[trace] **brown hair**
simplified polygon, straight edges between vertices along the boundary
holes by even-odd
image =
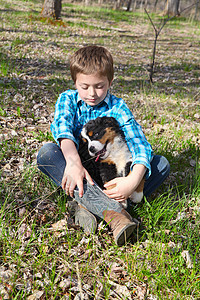
[[[97,73],[101,76],[107,76],[109,82],[110,84],[112,80],[114,75],[113,63],[113,59],[112,56],[108,50],[101,46],[92,45],[90,46],[86,46],[76,51],[71,58],[70,63],[70,68],[71,76],[75,84],[76,78],[78,73],[82,73],[88,75]]]

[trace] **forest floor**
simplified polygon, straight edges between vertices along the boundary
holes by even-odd
[[[0,63],[0,159],[1,163],[0,198],[0,299],[150,299],[200,299],[200,256],[199,252],[200,212],[200,58],[200,23],[180,17],[169,21],[162,30],[157,43],[156,62],[152,84],[149,80],[149,66],[151,62],[154,40],[154,30],[146,14],[142,12],[117,11],[96,6],[89,7],[63,2],[62,19],[58,21],[44,19],[40,15],[42,4],[40,0],[2,0],[0,4]],[[171,167],[170,175],[158,191],[148,199],[132,207],[133,216],[138,218],[140,225],[135,234],[125,246],[119,248],[114,243],[111,232],[104,223],[99,222],[97,233],[87,237],[81,228],[75,225],[68,211],[68,198],[38,171],[36,164],[37,152],[46,141],[54,142],[50,132],[50,125],[53,119],[54,105],[60,93],[74,87],[69,70],[69,57],[74,51],[87,44],[103,45],[111,51],[115,65],[115,77],[110,91],[125,100],[153,148],[155,153],[163,155],[169,160]],[[154,13],[151,17],[155,25],[159,28],[162,18]]]

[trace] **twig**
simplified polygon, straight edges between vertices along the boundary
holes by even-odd
[[[76,262],[76,269],[78,281],[78,286],[80,293],[81,300],[84,300],[84,296],[81,283],[80,275],[78,266],[78,262]]]

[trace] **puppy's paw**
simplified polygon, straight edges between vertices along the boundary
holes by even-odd
[[[134,203],[140,203],[142,201],[143,197],[143,192],[136,192],[136,191],[130,196],[130,200]]]
[[[125,200],[119,203],[123,204],[122,205],[124,209],[127,209],[128,203],[127,205],[127,200]]]

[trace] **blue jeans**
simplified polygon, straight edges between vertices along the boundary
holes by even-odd
[[[45,174],[54,181],[57,186],[61,186],[61,184],[66,164],[65,159],[60,148],[57,144],[52,143],[48,143],[43,145],[38,154],[37,158],[38,168]],[[151,162],[151,176],[145,181],[144,190],[144,196],[148,197],[152,193],[159,187],[168,176],[170,171],[170,166],[168,160],[163,156],[158,155],[154,155],[154,156]],[[79,152],[83,165],[88,171],[92,178],[101,186],[100,182],[100,178],[95,164],[93,160],[88,160],[88,156],[86,155],[86,151],[82,151],[82,148]]]

